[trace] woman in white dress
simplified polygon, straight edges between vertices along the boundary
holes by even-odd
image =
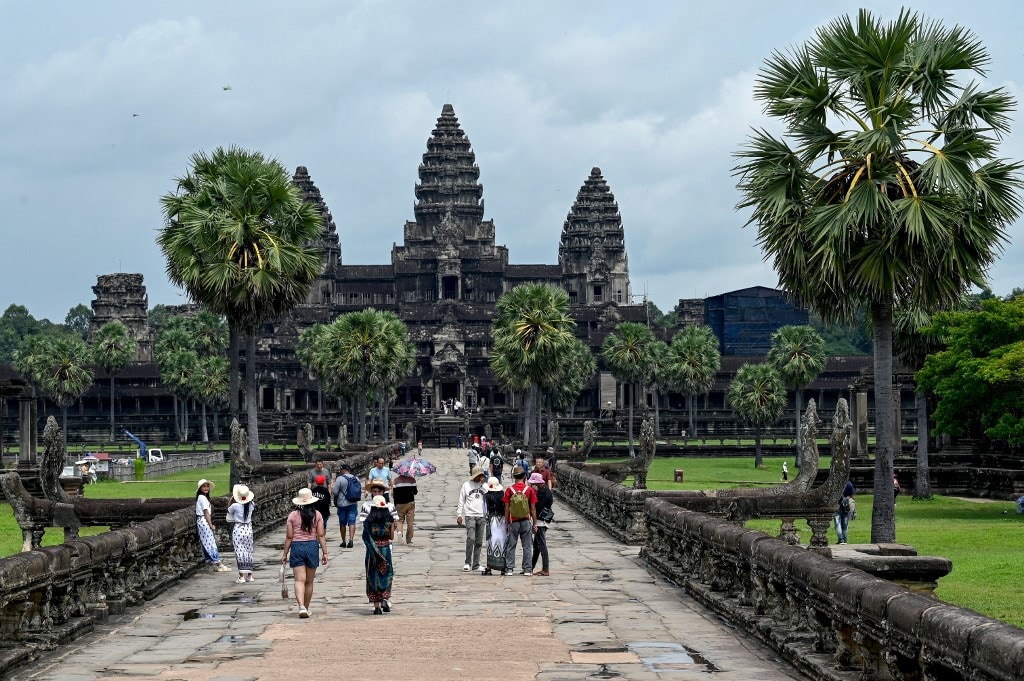
[[[212,565],[214,571],[219,572],[231,571],[228,567],[222,564],[217,546],[217,541],[215,532],[216,528],[212,520],[212,505],[210,499],[210,491],[215,483],[205,479],[201,479],[197,484],[195,512],[197,525],[197,530],[202,548],[207,561]]]
[[[254,493],[246,485],[235,485],[232,491],[233,502],[227,510],[226,521],[232,524],[232,542],[237,563],[238,573],[237,583],[253,582],[253,540],[252,519],[255,508],[254,503]]]

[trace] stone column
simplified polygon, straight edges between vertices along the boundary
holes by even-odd
[[[895,444],[894,457],[897,458],[901,455],[902,449],[902,415],[901,408],[902,394],[901,385],[894,385],[893,396],[893,413],[895,436]]]
[[[19,398],[19,465],[26,465],[35,466],[37,462],[37,403],[32,390],[27,390],[26,394],[22,394]]]
[[[854,421],[853,438],[854,452],[862,456],[867,455],[868,451],[867,443],[868,439],[867,398],[867,392],[860,390],[855,393],[855,407],[853,421]]]

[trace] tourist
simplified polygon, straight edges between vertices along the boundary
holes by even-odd
[[[423,444],[422,440],[418,440],[417,446],[418,456],[422,456],[423,450]]]
[[[490,477],[494,477],[500,482],[502,477],[502,473],[504,462],[504,460],[500,452],[497,448],[493,448],[488,451],[487,449],[483,450],[488,453],[488,460]]]
[[[894,469],[893,476],[894,506],[902,489],[897,477],[897,473]]]
[[[852,482],[847,481],[843,494],[839,502],[838,507],[834,516],[834,522],[838,544],[847,544],[847,535],[849,522],[853,516],[854,511],[853,500],[854,488]]]
[[[320,458],[317,458],[314,465],[314,468],[307,471],[307,487],[311,489],[315,483],[316,477],[321,476],[326,476],[329,482],[330,476],[330,471],[326,469],[324,461]]]
[[[379,455],[376,459],[374,468],[369,471],[368,480],[372,481],[377,480],[383,482],[386,490],[383,495],[388,502],[391,502],[390,493],[393,484],[392,477],[392,472],[389,468],[385,466],[385,458]]]
[[[553,494],[548,483],[539,472],[532,472],[527,481],[535,492],[537,497],[536,508],[537,521],[533,536],[533,542],[531,567],[535,569],[540,557],[542,569],[538,572],[534,570],[534,575],[541,576],[549,576],[549,557],[546,539],[546,532],[548,528],[548,523],[553,517]]]
[[[532,557],[533,533],[536,528],[536,508],[537,494],[526,482],[526,470],[517,466],[512,470],[513,484],[505,489],[504,496],[505,511],[509,534],[505,555],[505,575],[513,575],[517,543],[522,545],[523,556],[522,567],[522,575],[532,576]]]
[[[254,511],[254,493],[245,485],[234,485],[232,492],[233,503],[227,508],[226,521],[232,525],[231,537],[237,565],[238,574],[237,583],[253,582],[253,552],[254,546],[252,524],[252,519]]]
[[[535,459],[534,467],[530,470],[530,475],[536,474],[540,475],[549,490],[553,488],[553,483],[551,471],[548,467],[547,461],[543,456],[537,455]]]
[[[282,565],[287,559],[293,571],[295,595],[299,608],[299,618],[306,618],[310,617],[310,605],[313,593],[315,573],[321,562],[325,565],[329,562],[323,517],[314,507],[316,500],[309,488],[301,488],[291,502],[298,507],[289,514],[286,521],[286,538],[281,558]],[[318,547],[322,552],[322,560],[319,556]]]
[[[525,471],[529,471],[530,467],[527,458],[522,449],[516,449],[515,456],[513,463],[513,467],[519,466]]]
[[[487,544],[486,567],[482,574],[488,575],[492,574],[492,569],[500,575],[504,573],[505,567],[505,550],[507,542],[507,525],[504,501],[503,487],[498,479],[492,476],[484,487],[484,503],[486,518],[486,538]]]
[[[366,549],[365,567],[366,593],[369,602],[374,605],[373,615],[380,615],[391,610],[390,601],[394,573],[391,546],[395,533],[394,519],[383,496],[378,495],[373,497],[370,503],[371,508],[363,526],[363,542]]]
[[[457,508],[457,524],[466,528],[465,564],[463,568],[463,572],[478,571],[483,571],[480,561],[481,550],[486,533],[486,517],[484,503],[484,493],[483,482],[487,475],[477,467],[470,472],[470,479],[465,482],[461,488]]]
[[[313,485],[311,489],[313,495],[316,500],[314,504],[314,509],[321,514],[324,521],[325,531],[329,520],[332,503],[331,496],[331,491],[328,485],[328,478],[324,475],[320,475],[315,477]]]
[[[783,482],[788,480],[788,469],[787,462],[783,460],[782,465],[782,478]]]
[[[362,484],[358,478],[352,474],[349,464],[342,462],[332,490],[334,501],[337,511],[342,542],[341,548],[353,548],[356,528],[356,521],[359,509],[359,502],[362,497]],[[346,542],[346,528],[348,537]]]
[[[212,504],[210,498],[210,492],[214,485],[212,481],[201,479],[197,484],[195,511],[199,539],[207,562],[209,562],[215,572],[228,572],[229,568],[221,563],[215,531],[215,525],[212,519]]]
[[[363,503],[357,518],[357,522],[364,522],[372,508],[372,498],[375,496],[384,496],[386,488],[383,482],[379,480],[367,480],[365,491],[369,492],[371,498]],[[388,502],[387,506],[394,519],[397,523],[398,516],[397,511],[393,503]]]
[[[467,459],[469,466],[469,472],[472,473],[473,469],[479,466],[480,460],[480,455],[479,446],[477,443],[473,443],[467,450]]]
[[[417,481],[413,476],[401,475],[395,479],[393,490],[395,509],[397,513],[397,532],[401,536],[404,525],[405,531],[405,544],[413,544],[415,509],[415,497],[418,492]]]

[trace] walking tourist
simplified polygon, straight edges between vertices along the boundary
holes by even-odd
[[[365,564],[366,594],[369,601],[374,606],[373,615],[380,615],[391,610],[390,601],[394,572],[391,546],[395,533],[395,523],[387,502],[382,495],[372,497],[370,511],[364,523],[362,536],[366,552]]]
[[[326,468],[325,463],[321,458],[317,458],[313,468],[307,471],[307,487],[311,488],[313,487],[318,476],[325,476],[329,482],[330,478],[330,471]]]
[[[498,448],[494,447],[488,451],[487,449],[484,450],[488,456],[490,477],[495,477],[500,483],[502,476],[502,472],[504,464],[504,460]]]
[[[366,484],[366,491],[369,492],[370,498],[363,503],[357,518],[357,522],[365,522],[372,507],[372,498],[376,496],[383,496],[386,489],[385,484],[379,480],[368,480]],[[388,510],[392,513],[393,520],[397,522],[398,516],[397,511],[394,505],[386,500]]]
[[[504,500],[509,533],[505,556],[505,576],[514,574],[516,550],[517,543],[521,544],[523,553],[522,572],[524,576],[532,576],[532,559],[533,533],[536,527],[536,508],[537,494],[526,482],[526,471],[517,465],[512,472],[514,483],[504,491]]]
[[[339,521],[342,548],[353,548],[356,529],[356,520],[359,509],[359,502],[362,498],[362,482],[352,473],[348,463],[342,462],[339,467],[339,473],[335,481],[332,491]]]
[[[287,559],[293,571],[295,595],[299,608],[299,618],[306,618],[310,617],[310,605],[312,598],[316,571],[322,562],[325,566],[328,562],[328,555],[323,517],[312,505],[317,501],[309,488],[301,488],[291,502],[298,507],[289,514],[286,521],[286,538],[281,558],[282,565]],[[319,554],[318,547],[322,553],[322,560]]]
[[[783,460],[782,465],[782,478],[783,482],[788,480],[788,469],[787,462]]]
[[[854,494],[854,487],[851,481],[847,481],[843,494],[839,502],[834,518],[834,522],[838,544],[847,544],[848,536],[847,537],[849,521],[854,517],[855,510],[853,498]]]
[[[215,525],[212,519],[212,504],[210,498],[210,492],[214,485],[212,481],[201,479],[197,484],[195,511],[199,538],[206,559],[211,565],[214,572],[226,572],[231,570],[222,564],[217,546],[217,541],[215,531]]]
[[[486,560],[486,567],[482,574],[490,575],[494,569],[500,575],[504,573],[505,567],[505,551],[508,534],[504,500],[503,487],[497,477],[490,477],[484,487],[484,505],[486,517],[486,539],[487,543]]]
[[[382,456],[377,456],[374,467],[370,469],[368,476],[368,480],[372,481],[376,480],[384,483],[385,491],[383,495],[389,503],[391,500],[390,493],[393,483],[392,476],[392,472],[389,468],[385,466],[385,458]]]
[[[536,493],[537,499],[535,512],[537,520],[533,536],[531,568],[536,576],[549,576],[549,556],[546,538],[546,532],[548,528],[548,522],[553,519],[553,494],[547,483],[539,473],[535,472],[529,476],[527,481]],[[540,558],[542,569],[538,572],[534,570]]]
[[[472,473],[472,470],[480,464],[480,449],[478,443],[474,443],[467,449],[467,459],[469,467],[469,472]]]
[[[557,464],[558,460],[555,446],[549,446],[546,451],[547,457],[547,467],[550,474],[549,487],[553,490],[557,485]]]
[[[408,475],[400,475],[395,479],[392,491],[394,498],[394,503],[397,514],[397,532],[401,537],[404,525],[405,531],[405,544],[413,544],[415,509],[415,497],[418,491],[416,478]]]
[[[547,461],[543,456],[539,455],[535,457],[534,467],[530,471],[530,476],[537,474],[541,476],[546,486],[550,489],[553,487],[553,481],[551,471],[548,466]]]
[[[485,473],[477,467],[470,472],[470,479],[465,482],[460,490],[460,494],[457,509],[457,524],[466,526],[465,562],[463,572],[478,571],[485,571],[480,562],[480,556],[486,532],[486,517],[484,503],[484,491],[483,482],[486,477]]]
[[[253,582],[253,550],[254,546],[252,524],[252,519],[254,511],[254,493],[245,485],[235,485],[232,490],[233,503],[227,508],[226,521],[232,525],[232,542],[237,565],[238,574],[237,583]]]
[[[529,463],[525,454],[524,454],[522,449],[516,449],[515,456],[513,463],[513,467],[519,466],[525,471],[529,471],[530,467]]]
[[[331,491],[328,485],[328,477],[321,475],[314,478],[314,484],[311,489],[313,495],[316,500],[314,503],[315,510],[319,512],[324,520],[325,532],[326,535],[326,527],[329,520],[332,503],[331,496]]]

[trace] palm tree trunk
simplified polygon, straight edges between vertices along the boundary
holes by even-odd
[[[797,388],[795,392],[796,441],[797,453],[796,451],[795,465],[798,470],[801,465],[802,450],[801,433],[801,422],[802,400],[803,388]]]
[[[213,425],[214,439],[215,443],[220,441],[218,411],[216,407],[212,407],[212,413]]]
[[[689,431],[688,435],[691,437],[695,437],[695,401],[696,395],[692,394],[688,396]]]
[[[758,426],[755,430],[755,468],[759,469],[763,467],[762,445],[761,434],[761,430]]]
[[[181,402],[182,410],[182,417],[184,442],[189,442],[189,420],[190,402],[188,398],[184,398]]]
[[[661,436],[660,427],[660,404],[659,406],[660,395],[659,391],[655,388],[655,398],[654,402],[655,412],[655,436],[656,438]]]
[[[239,376],[240,350],[241,343],[240,332],[235,328],[230,326],[229,333],[229,411],[232,419],[239,420],[240,409],[239,400],[240,385]]]
[[[259,447],[258,418],[258,388],[256,380],[256,335],[254,331],[246,335],[246,410],[247,414],[246,423],[249,447],[249,456],[255,461],[261,462]]]
[[[633,423],[636,386],[636,382],[629,382],[630,391],[630,395],[628,415],[629,422],[628,425],[628,451],[630,458],[635,458],[635,453],[633,441]]]
[[[875,431],[876,439],[873,489],[874,495],[871,528],[871,543],[896,543],[895,520],[895,501],[893,491],[894,426],[892,372],[892,334],[893,306],[891,302],[881,303],[871,304],[871,315],[873,331],[874,354]]]
[[[523,447],[529,447],[534,443],[535,437],[534,430],[535,424],[534,409],[536,409],[536,402],[537,388],[536,383],[532,383],[526,393],[523,407],[524,417]]]
[[[175,394],[172,399],[173,399],[174,413],[174,418],[176,437],[176,441],[181,442],[182,440],[181,425],[179,413],[178,402],[178,398]]]
[[[67,452],[67,417],[68,407],[64,406],[62,409],[62,440],[65,453]]]
[[[209,437],[207,427],[207,423],[206,404],[202,402],[201,413],[201,419],[202,423],[201,432],[201,438],[203,443],[209,442]]]
[[[111,373],[110,380],[110,429],[109,442],[115,442],[115,407],[114,403],[115,397],[115,377]]]
[[[930,485],[928,451],[929,440],[928,425],[928,410],[927,397],[919,390],[915,394],[918,412],[918,439],[914,499],[930,499],[932,495]]]
[[[317,385],[317,420],[319,421],[323,419],[323,394],[322,383],[318,378]]]

